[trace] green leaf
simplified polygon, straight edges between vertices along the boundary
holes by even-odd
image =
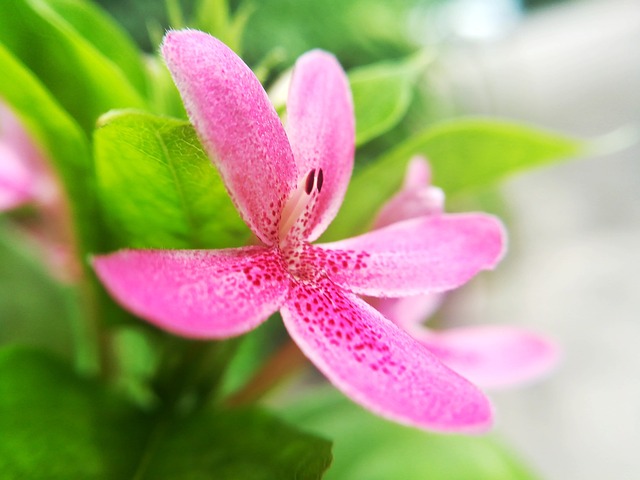
[[[83,478],[100,479],[131,478],[132,468],[141,456],[149,428],[143,417],[93,382],[76,377],[62,362],[38,352],[12,347],[0,351],[0,471],[5,480],[32,479],[58,479]]]
[[[106,57],[77,31],[44,0],[3,0],[3,13],[0,17],[0,41],[43,82],[63,106],[78,122],[86,132],[92,131],[99,115],[113,108],[144,108],[145,101],[132,85],[124,72],[113,61]]]
[[[239,55],[242,56],[242,37],[247,23],[253,13],[257,7],[251,2],[244,2],[240,4],[232,15],[229,9],[229,2],[226,0],[198,0],[195,5],[195,15],[194,22],[196,28],[206,31],[222,41]]]
[[[284,417],[302,427],[334,440],[334,462],[324,478],[328,480],[384,480],[391,479],[414,480],[530,480],[534,478],[530,470],[521,463],[491,435],[482,437],[433,434],[395,424],[372,415],[339,395],[335,390],[317,390],[311,397],[292,405],[285,406],[282,413]]]
[[[345,67],[371,63],[387,58],[398,58],[415,50],[407,24],[408,16],[418,3],[424,6],[424,0],[396,0],[392,2],[384,0],[269,0],[260,2],[253,2],[256,6],[256,11],[249,20],[244,33],[244,56],[250,65],[257,63],[275,48],[282,49],[285,56],[284,65],[291,65],[298,56],[313,48],[321,48],[334,53]]]
[[[241,245],[248,237],[250,232],[237,213],[214,166],[203,151],[192,127],[185,121],[128,111],[120,111],[104,116],[95,135],[95,156],[99,193],[105,216],[121,246],[144,248],[221,248]]]
[[[0,97],[12,107],[36,142],[51,161],[63,184],[66,192],[71,201],[71,208],[75,223],[81,237],[80,250],[85,253],[96,250],[100,235],[100,223],[97,219],[92,167],[88,140],[84,132],[68,113],[59,105],[38,79],[0,44],[0,62],[2,73],[0,77]]]
[[[301,433],[285,425],[267,413],[255,410],[225,411],[199,415],[184,422],[171,424],[163,433],[164,440],[155,447],[140,478],[159,480],[171,480],[175,479],[194,480],[210,478],[218,480],[246,480],[319,479],[331,462],[331,443],[311,435]]]
[[[416,154],[421,154],[427,156],[432,166],[435,183],[451,195],[475,188],[495,183],[513,173],[526,169],[577,156],[584,151],[584,144],[580,141],[533,127],[509,122],[485,119],[467,119],[442,123],[431,128],[426,132],[408,141],[395,150],[384,156],[377,164],[378,169],[392,168],[404,159]]]
[[[157,56],[153,56],[148,58],[146,63],[147,71],[150,81],[150,101],[153,112],[187,120],[187,116],[183,102],[168,69],[161,58]]]
[[[49,6],[61,17],[73,27],[84,39],[88,41],[107,59],[117,65],[140,94],[145,95],[148,88],[142,54],[124,29],[94,4],[83,0],[48,0]]]
[[[353,95],[356,123],[356,145],[361,145],[393,128],[403,117],[406,113],[411,101],[413,90],[419,75],[424,69],[429,60],[423,53],[400,61],[388,62],[382,62],[351,70],[348,74]]]
[[[329,230],[325,238],[339,238],[365,229],[383,203],[399,189],[405,174],[406,165],[412,156],[419,154],[428,158],[432,168],[434,185],[441,187],[448,196],[464,193],[477,188],[494,184],[510,175],[520,171],[576,156],[585,151],[583,142],[528,126],[490,119],[463,119],[440,123],[409,139],[374,162],[363,167],[354,174],[342,208]]]
[[[83,478],[98,480],[127,479],[145,480],[182,479],[250,480],[319,479],[331,461],[330,442],[299,432],[266,413],[255,410],[222,411],[196,414],[186,418],[173,418],[167,415],[155,417],[139,412],[96,382],[75,376],[60,360],[38,352],[21,348],[12,347],[0,350],[0,469],[3,480],[35,479],[60,480]]]
[[[0,277],[3,286],[0,290],[0,344],[19,343],[42,347],[62,355],[70,355],[73,347],[73,332],[67,319],[79,315],[77,304],[73,303],[70,289],[55,281],[45,270],[33,253],[33,245],[25,241],[25,237],[8,221],[0,217]],[[49,318],[57,318],[61,321],[51,322]]]

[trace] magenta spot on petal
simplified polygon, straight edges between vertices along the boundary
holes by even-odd
[[[318,192],[321,192],[322,187],[323,183],[323,170],[321,169],[319,169],[317,179],[317,188]]]
[[[308,174],[306,178],[305,185],[305,192],[309,195],[312,193],[314,184],[315,176],[315,169],[312,169]]]

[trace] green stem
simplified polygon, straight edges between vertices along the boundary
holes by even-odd
[[[291,375],[307,364],[307,359],[294,342],[289,340],[276,352],[243,388],[226,399],[225,403],[229,406],[235,407],[254,403],[260,399],[285,378]]]
[[[191,413],[207,405],[218,392],[220,384],[231,358],[236,351],[240,339],[232,339],[221,342],[213,342],[195,341],[172,338],[169,343],[165,364],[161,370],[166,374],[156,382],[155,389],[163,404],[173,411],[183,414]]]

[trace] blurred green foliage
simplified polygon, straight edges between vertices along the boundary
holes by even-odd
[[[77,478],[108,480],[129,478],[161,480],[165,479],[278,480],[293,478],[313,480],[320,477],[331,461],[330,442],[307,434],[302,434],[263,411],[252,409],[228,411],[204,412],[183,418],[141,412],[97,382],[76,376],[64,363],[54,357],[29,349],[10,347],[0,350],[0,468],[3,479],[44,479],[59,480]]]
[[[317,389],[294,404],[288,404],[279,412],[284,418],[320,435],[334,439],[334,461],[324,478],[328,480],[386,480],[391,479],[414,480],[534,480],[534,475],[510,451],[490,436],[437,435],[402,426],[377,417],[355,405],[332,389]]]

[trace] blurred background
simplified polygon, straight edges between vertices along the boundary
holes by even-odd
[[[640,152],[637,144],[631,148],[531,172],[504,183],[502,190],[512,214],[510,225],[511,252],[500,270],[492,277],[491,294],[482,309],[469,307],[461,317],[484,321],[496,321],[537,328],[555,337],[565,355],[555,375],[533,387],[495,394],[500,431],[548,479],[637,479],[640,463],[636,451],[640,438],[640,282],[636,277],[640,264]],[[640,2],[633,0],[588,1],[560,3],[528,14],[500,30],[497,25],[485,29],[463,17],[452,24],[466,40],[454,45],[443,60],[443,83],[466,112],[496,115],[529,121],[570,134],[592,138],[608,134],[607,141],[623,146],[625,134],[637,135],[640,106]],[[480,5],[505,2],[468,2]]]
[[[537,330],[555,339],[563,351],[562,363],[552,376],[536,384],[508,391],[492,392],[498,417],[496,432],[544,478],[552,480],[611,478],[629,480],[639,477],[640,411],[640,282],[636,277],[640,269],[640,97],[640,0],[448,0],[268,0],[254,2],[245,33],[243,55],[253,67],[268,64],[276,71],[287,68],[300,53],[317,46],[335,52],[347,68],[390,58],[399,58],[422,47],[436,55],[406,121],[398,126],[397,136],[444,118],[473,114],[499,116],[594,140],[602,154],[529,172],[503,182],[499,192],[479,192],[500,200],[499,212],[508,220],[510,253],[496,272],[484,276],[451,298],[441,314],[443,321],[459,324],[505,323]],[[164,2],[155,0],[98,0],[150,53],[169,22]],[[7,241],[0,239],[0,275],[16,284],[43,281],[18,273],[21,260],[6,255]],[[26,298],[0,291],[0,310],[16,320]],[[393,133],[364,146],[361,161],[393,144]],[[34,308],[63,316],[67,307],[41,297]],[[28,326],[15,323],[11,336],[29,338]],[[192,13],[193,1],[180,2],[185,16]],[[63,336],[52,323],[50,334]]]

